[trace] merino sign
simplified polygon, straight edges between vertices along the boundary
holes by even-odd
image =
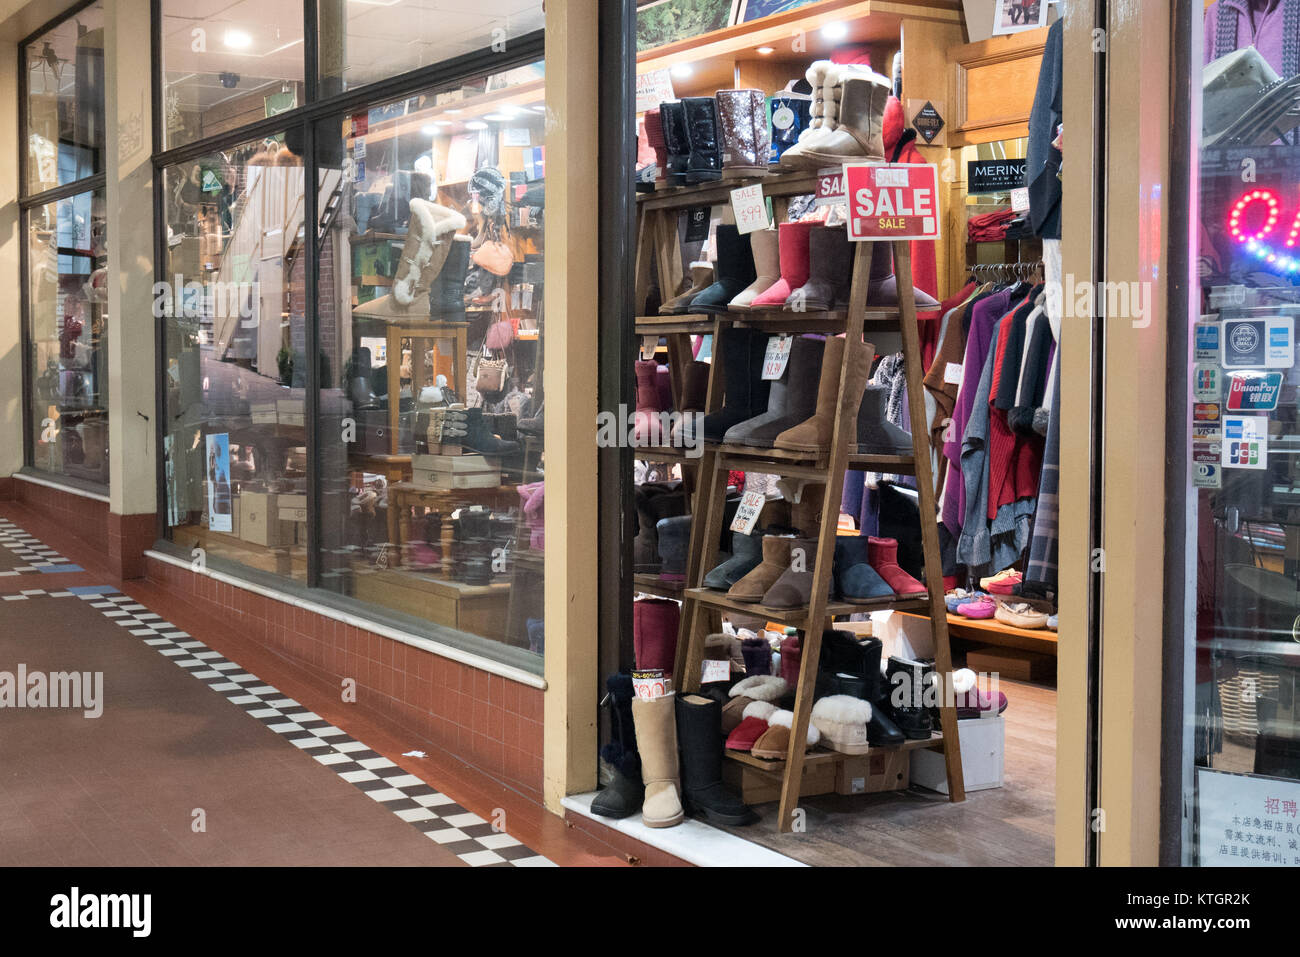
[[[935,239],[939,235],[937,166],[931,164],[846,164],[844,168],[846,190],[848,198],[848,235],[851,240],[862,241]]]

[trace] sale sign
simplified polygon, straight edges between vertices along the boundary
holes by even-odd
[[[933,164],[846,164],[844,168],[845,185],[848,197],[848,235],[851,240],[864,241],[935,239],[939,235],[937,167]]]

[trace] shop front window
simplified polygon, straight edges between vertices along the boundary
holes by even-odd
[[[1190,461],[1185,565],[1194,574],[1188,617],[1180,624],[1185,655],[1182,740],[1183,780],[1195,797],[1184,804],[1182,862],[1199,865],[1300,865],[1300,596],[1300,418],[1297,401],[1300,371],[1295,342],[1300,311],[1300,153],[1300,118],[1290,109],[1300,80],[1300,55],[1284,34],[1284,4],[1271,5],[1272,12],[1244,12],[1250,4],[1212,3],[1191,47],[1199,52],[1202,126],[1199,141],[1198,218],[1192,223],[1196,278],[1189,304],[1186,370]],[[1170,368],[1185,367],[1179,355]]]
[[[26,44],[23,49],[26,90],[24,105],[26,124],[25,139],[26,161],[25,193],[36,194],[104,171],[104,61],[103,6],[95,3]]]

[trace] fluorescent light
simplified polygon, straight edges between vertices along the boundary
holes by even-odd
[[[833,21],[824,25],[821,30],[822,36],[829,40],[841,40],[848,36],[848,28],[846,24],[840,21]]]
[[[764,56],[769,55],[774,52],[774,48],[769,46],[762,46],[757,48],[756,52],[759,54]]]
[[[465,125],[465,129],[473,131],[479,131],[488,129],[488,124],[477,120],[470,120]]]
[[[693,73],[693,69],[691,65],[683,63],[675,65],[671,69],[671,74],[673,77],[682,78],[690,77]]]
[[[232,49],[248,49],[252,44],[252,38],[248,33],[241,30],[231,29],[225,32],[223,40],[225,46]]]

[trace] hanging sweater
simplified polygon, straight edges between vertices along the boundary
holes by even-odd
[[[991,345],[980,367],[980,374],[972,395],[972,410],[966,425],[962,442],[960,482],[964,491],[965,510],[960,521],[956,558],[958,563],[977,568],[988,564],[990,556],[988,524],[986,517],[989,469],[988,446],[990,416],[989,397],[991,389],[997,344],[1005,319],[998,319],[990,334]]]

